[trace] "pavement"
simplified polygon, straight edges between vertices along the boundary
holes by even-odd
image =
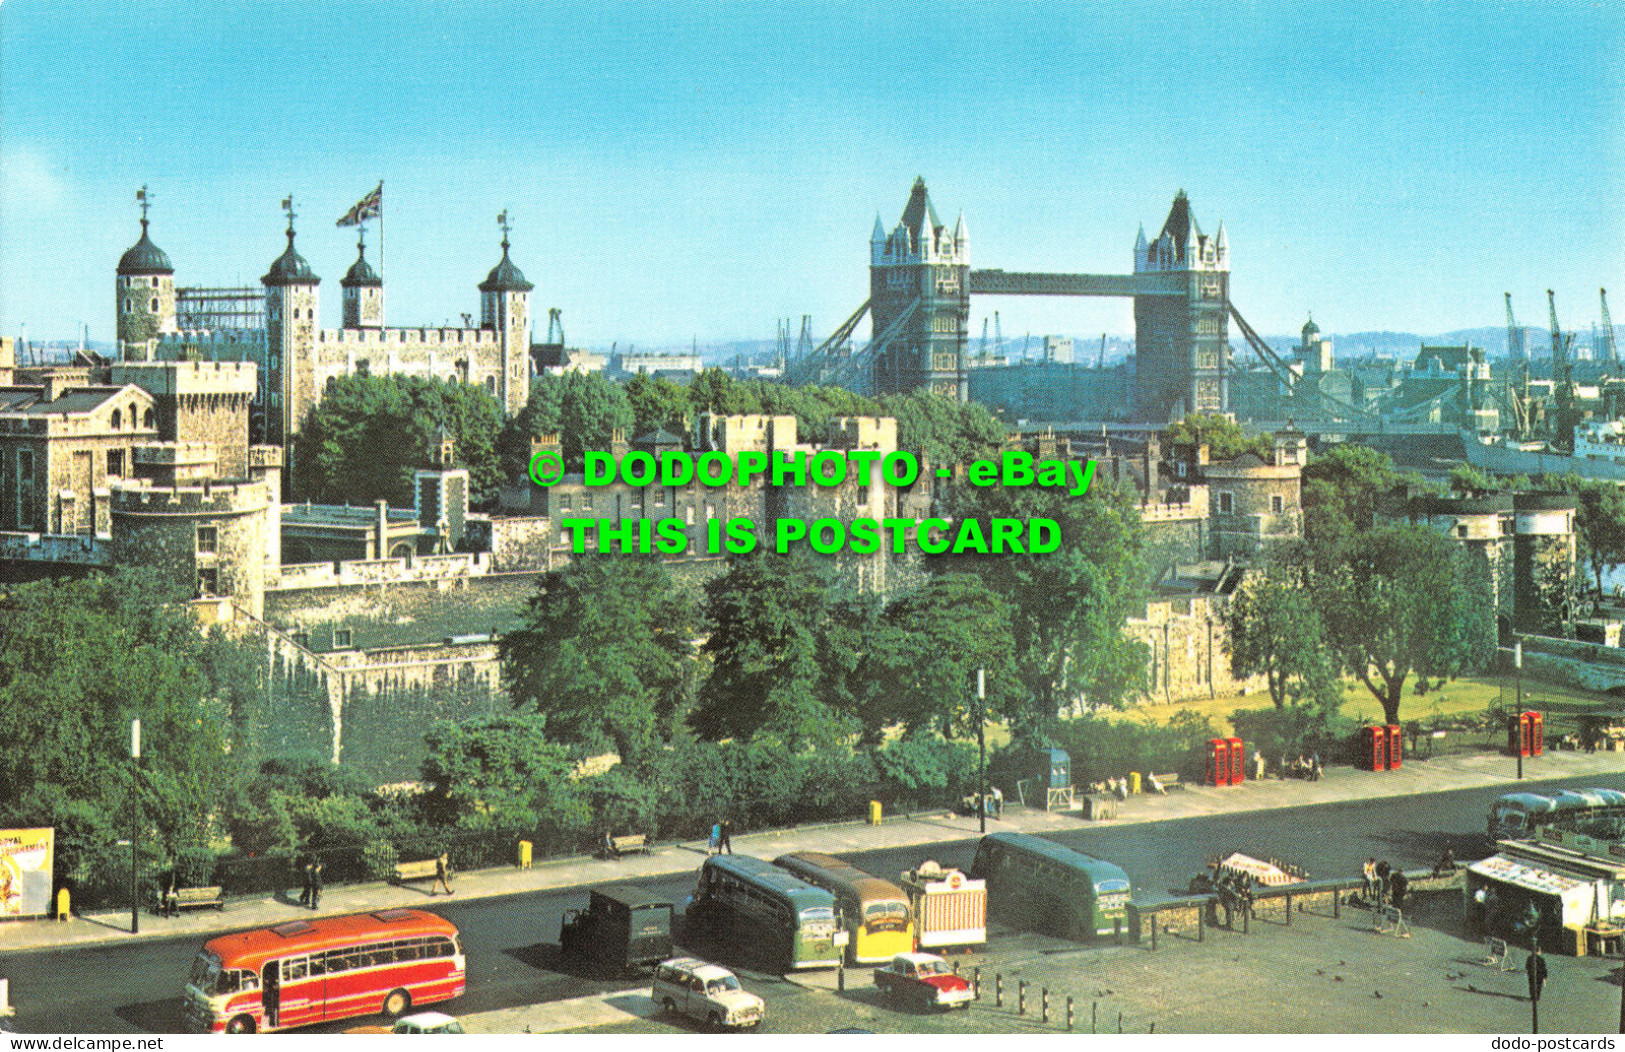
[[[1376,773],[1332,766],[1320,782],[1270,779],[1224,788],[1193,786],[1159,795],[1135,795],[1120,804],[1117,817],[1092,823],[1073,813],[1048,813],[1007,804],[1002,820],[989,820],[989,830],[1047,833],[1089,826],[1122,826],[1188,818],[1507,785],[1509,793],[1515,784],[1515,760],[1498,754],[1476,753],[1406,761],[1401,770]],[[186,936],[204,939],[218,933],[273,925],[313,915],[291,898],[266,895],[230,899],[223,911],[202,908],[168,919],[143,911],[138,936],[129,934],[129,910],[74,916],[62,922],[47,919],[0,924],[0,950],[10,952]],[[585,856],[537,863],[530,869],[507,867],[459,873],[454,886],[456,899],[486,898],[696,871],[707,851],[703,840],[654,846],[650,853],[606,861]],[[817,851],[836,854],[960,841],[980,835],[977,818],[934,812],[887,818],[880,826],[857,821],[735,835],[734,851],[767,859],[792,851]],[[382,883],[331,886],[323,892],[318,915],[337,915],[398,906],[421,907],[441,901],[422,883],[400,886]],[[1526,779],[1570,779],[1582,786],[1588,776],[1625,773],[1625,753],[1561,751],[1525,761]]]

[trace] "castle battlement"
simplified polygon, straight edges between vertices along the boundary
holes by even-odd
[[[348,328],[319,330],[316,334],[316,342],[350,344],[369,346],[395,345],[400,347],[481,345],[495,347],[499,341],[499,335],[492,330],[480,328],[466,328],[425,327],[421,328]]]
[[[257,390],[257,366],[252,362],[232,360],[220,361],[166,360],[159,361],[116,363],[111,367],[112,382],[118,385],[135,384],[157,397],[169,396],[237,394],[252,398]]]
[[[110,505],[113,515],[167,517],[191,515],[203,516],[242,515],[266,511],[271,501],[270,486],[264,481],[237,480],[222,482],[204,482],[198,485],[158,486],[145,484],[140,480],[126,480],[111,486]]]

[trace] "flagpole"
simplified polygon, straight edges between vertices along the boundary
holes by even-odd
[[[387,277],[385,270],[384,215],[382,209],[382,198],[381,193],[383,181],[381,179],[378,188],[379,199],[378,210],[378,216],[380,224],[379,249],[380,280],[384,285],[380,299],[380,316],[379,321],[381,330],[386,326],[385,311],[387,307]]]

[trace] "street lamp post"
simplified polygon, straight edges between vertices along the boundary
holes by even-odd
[[[138,874],[140,810],[137,782],[138,766],[141,753],[140,731],[141,727],[139,717],[131,721],[130,755],[132,762],[132,781],[131,804],[132,812],[130,893],[131,903],[131,934],[139,934],[139,913]]]
[[[985,741],[985,670],[979,667],[977,675],[977,711],[979,760],[978,805],[980,828],[982,834],[986,833],[986,794],[987,787]]]
[[[1514,715],[1514,726],[1518,727],[1514,750],[1517,758],[1517,778],[1522,781],[1523,775],[1523,739],[1522,726],[1523,696],[1521,676],[1522,666],[1522,653],[1521,642],[1516,642],[1514,649],[1514,661],[1516,673],[1517,693],[1517,700],[1516,711]]]

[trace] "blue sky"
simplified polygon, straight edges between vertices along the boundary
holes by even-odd
[[[1127,271],[1137,224],[1156,234],[1176,190],[1186,188],[1203,229],[1227,223],[1236,305],[1262,332],[1296,332],[1308,310],[1328,332],[1386,329],[1432,333],[1502,321],[1502,291],[1512,291],[1523,322],[1544,323],[1544,289],[1556,288],[1565,326],[1585,329],[1597,315],[1596,288],[1625,283],[1625,7],[1574,3],[1045,3],[955,4],[315,2],[5,2],[0,9],[0,332],[111,338],[113,267],[138,234],[135,189],[151,187],[153,232],[185,285],[254,284],[282,248],[281,198],[296,196],[302,252],[322,278],[323,324],[339,323],[338,281],[354,256],[354,235],[333,221],[383,178],[390,324],[438,324],[478,308],[475,286],[499,257],[497,212],[514,216],[513,257],[534,284],[533,313],[560,306],[571,343],[651,345],[773,336],[775,319],[809,314],[822,337],[864,300],[873,217],[895,225],[915,175],[924,175],[943,219],[965,212],[975,266],[1102,273]],[[1006,332],[1133,333],[1127,301],[976,298],[971,328],[997,308]]]

